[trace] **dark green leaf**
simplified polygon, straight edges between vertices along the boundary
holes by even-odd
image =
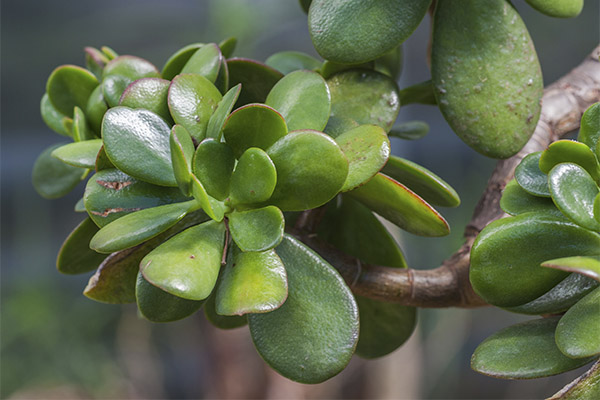
[[[73,123],[72,132],[74,141],[77,142],[89,140],[98,138],[90,128],[88,124],[84,113],[79,107],[75,107],[73,114]]]
[[[92,237],[98,232],[98,228],[90,218],[86,218],[71,232],[62,245],[57,258],[56,264],[59,272],[66,274],[77,274],[95,270],[102,262],[106,258],[106,254],[99,254],[89,248],[89,243]]]
[[[166,121],[171,126],[173,122],[168,107],[167,99],[170,81],[158,78],[142,78],[131,83],[124,91],[119,101],[119,105],[135,109],[145,109],[158,115]]]
[[[433,85],[431,79],[423,82],[418,83],[400,90],[399,94],[400,100],[401,105],[416,104],[437,105]]]
[[[556,207],[550,198],[534,196],[528,193],[513,179],[508,183],[503,192],[500,202],[500,206],[507,214],[516,215],[534,211],[551,213],[558,216],[562,214]]]
[[[225,316],[217,314],[215,308],[216,308],[215,299],[217,294],[213,292],[209,298],[206,301],[204,305],[204,311],[206,319],[214,326],[220,329],[233,329],[241,327],[247,325],[247,319],[245,315],[241,316]]]
[[[175,76],[179,74],[185,65],[196,51],[201,48],[205,44],[199,43],[195,43],[186,46],[180,49],[171,56],[167,61],[164,66],[162,70],[162,78],[168,80],[172,80]]]
[[[222,53],[225,58],[229,58],[232,56],[237,44],[237,39],[234,37],[230,37],[220,42],[218,45]]]
[[[89,125],[94,132],[100,137],[101,132],[102,120],[106,111],[108,110],[108,105],[104,99],[102,89],[102,85],[100,85],[92,92],[88,100],[86,107],[85,112]]]
[[[207,126],[206,135],[207,138],[213,138],[220,142],[224,125],[236,102],[241,92],[241,85],[239,84],[230,89],[223,97],[219,103],[215,112],[211,115]]]
[[[577,140],[585,144],[593,150],[597,147],[597,144],[600,140],[600,103],[595,103],[586,110],[582,116],[579,134]]]
[[[57,68],[53,71],[48,79],[46,86],[46,91],[50,101],[57,111],[67,116],[71,116],[75,106],[85,109],[91,93],[100,84],[92,73],[85,69],[74,65],[64,65]]]
[[[33,185],[38,194],[44,198],[51,199],[62,197],[71,191],[82,180],[82,172],[81,168],[70,166],[50,155],[56,149],[62,146],[62,144],[56,144],[44,150],[37,159],[33,167],[32,178]]]
[[[173,171],[175,178],[180,189],[184,194],[188,196],[192,195],[192,161],[195,151],[191,136],[183,126],[179,125],[176,125],[172,128],[169,140]]]
[[[242,84],[242,90],[236,105],[238,107],[251,103],[264,103],[268,94],[277,81],[283,77],[282,73],[266,65],[253,60],[241,58],[234,58],[226,61],[229,69],[229,85],[232,87],[240,83]]]
[[[229,214],[229,226],[232,238],[240,249],[244,252],[261,252],[273,248],[279,244],[283,237],[285,223],[283,214],[276,206],[267,206],[267,207],[245,211],[236,211]]]
[[[265,62],[266,65],[275,69],[284,74],[288,74],[294,71],[301,70],[316,70],[321,67],[321,62],[313,57],[305,53],[296,51],[283,51],[274,54],[267,58]]]
[[[80,142],[76,142],[64,145],[52,151],[51,155],[65,163],[76,167],[85,168],[95,168],[96,159],[102,145],[102,139],[94,139]]]
[[[402,123],[394,126],[387,135],[389,136],[396,137],[401,139],[410,140],[414,140],[419,139],[425,136],[429,131],[429,126],[426,122],[420,121],[410,121],[408,122]]]
[[[102,85],[104,98],[111,108],[118,105],[122,94],[131,83],[138,79],[150,77],[160,78],[160,73],[153,64],[141,58],[133,56],[126,55],[116,57],[109,62],[104,69]]]
[[[51,102],[47,93],[45,93],[41,101],[40,106],[40,110],[42,118],[48,127],[54,131],[64,136],[71,136],[70,132],[67,131],[63,125],[63,119],[65,115],[61,113],[55,108]]]
[[[216,44],[212,43],[203,46],[194,53],[187,62],[181,71],[181,73],[185,74],[189,73],[201,75],[214,84],[217,78],[221,65],[222,56],[220,50]]]
[[[594,356],[600,354],[600,337],[598,329],[600,325],[600,288],[596,288],[595,290],[588,294],[567,311],[560,320],[556,329],[556,343],[559,349],[566,355],[572,358],[580,358]]]
[[[202,184],[208,194],[218,200],[223,201],[229,195],[231,178],[235,163],[235,158],[231,149],[227,144],[218,141],[212,138],[207,138],[201,142],[195,152],[193,160],[193,170],[198,179]]]
[[[548,186],[548,178],[546,174],[539,169],[539,161],[542,155],[542,152],[536,152],[526,155],[515,169],[515,179],[524,190],[532,195],[542,197],[550,197],[550,194]]]

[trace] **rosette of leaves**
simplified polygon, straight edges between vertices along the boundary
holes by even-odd
[[[507,328],[491,336],[476,349],[472,361],[472,367],[480,373],[503,378],[535,378],[557,374],[579,367],[597,358],[600,353],[600,311],[600,187],[600,102],[589,107],[582,117],[578,140],[560,140],[553,143],[545,150],[526,156],[515,170],[515,178],[505,188],[500,204],[503,210],[512,216],[491,223],[479,234],[472,248],[470,277],[474,290],[489,303],[514,312],[533,315],[562,315],[530,321]]]
[[[320,233],[325,240],[367,262],[406,268],[402,252],[374,213],[416,235],[441,236],[450,232],[445,220],[430,204],[454,207],[461,203],[455,191],[434,173],[405,159],[391,156],[388,134],[398,115],[400,93],[394,80],[399,72],[401,49],[372,63],[351,67],[292,52],[277,53],[264,64],[250,59],[230,58],[235,42],[231,39],[219,44],[191,44],[174,53],[160,71],[147,61],[133,56],[118,56],[108,48],[87,50],[87,68],[60,66],[48,80],[48,93],[42,101],[42,116],[52,129],[71,119],[63,113],[74,108],[73,129],[75,141],[44,153],[34,168],[34,184],[41,194],[63,195],[94,169],[76,209],[89,215],[66,239],[56,261],[59,271],[72,275],[96,270],[83,294],[102,303],[136,302],[142,316],[157,323],[183,319],[203,308],[209,321],[223,329],[248,325],[258,352],[279,373],[298,382],[317,383],[342,371],[354,352],[368,358],[383,356],[401,345],[412,333],[416,320],[415,309],[354,297],[336,270],[303,243],[284,233],[286,215],[327,205],[328,215]],[[405,138],[423,130],[406,127]],[[71,169],[76,180],[66,185]]]

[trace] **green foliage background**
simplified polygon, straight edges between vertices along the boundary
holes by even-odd
[[[109,45],[121,54],[138,54],[160,67],[170,54],[187,43],[218,41],[233,35],[240,39],[235,55],[262,59],[279,50],[297,50],[316,55],[309,38],[305,16],[295,0],[138,0],[74,1],[3,0],[2,4],[1,112],[2,244],[0,397],[47,398],[59,392],[63,398],[197,398],[229,395],[259,397],[285,383],[291,391],[300,387],[263,371],[261,362],[251,348],[249,337],[235,332],[213,332],[201,315],[171,325],[153,325],[137,318],[134,306],[122,307],[97,304],[80,295],[88,276],[66,277],[56,273],[54,259],[62,240],[82,218],[71,210],[79,196],[74,193],[61,200],[45,201],[31,188],[30,171],[36,156],[57,138],[43,123],[39,114],[39,101],[52,68],[64,63],[83,65],[83,47]],[[382,388],[372,383],[383,379],[372,371],[386,370],[392,379],[382,385],[397,396],[428,398],[539,397],[552,393],[578,373],[534,381],[506,382],[484,377],[469,370],[469,356],[484,336],[524,318],[495,309],[477,310],[421,310],[419,327],[407,347],[385,359],[366,363],[356,360],[338,377],[307,392],[309,397],[377,397]],[[434,268],[461,244],[463,229],[495,163],[472,151],[452,134],[437,109],[413,104],[401,110],[399,121],[422,119],[431,124],[430,135],[417,142],[394,143],[399,155],[421,164],[442,176],[460,193],[464,203],[456,210],[444,210],[454,232],[446,239],[422,239],[408,234],[399,239],[413,268]],[[535,12],[520,1],[516,1],[537,47],[546,83],[550,83],[575,66],[598,42],[599,3],[588,0],[581,16],[572,20],[551,19]],[[406,43],[401,88],[428,78],[425,56],[429,18]],[[236,382],[219,382],[219,373],[235,367],[247,374],[237,382],[254,382],[254,386],[236,388]],[[417,377],[410,387],[404,387],[394,374]],[[218,346],[230,348],[225,358]]]

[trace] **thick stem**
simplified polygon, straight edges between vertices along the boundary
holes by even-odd
[[[356,294],[376,299],[420,307],[477,307],[487,305],[479,296],[475,294],[469,280],[470,250],[476,236],[490,222],[505,216],[499,205],[501,194],[507,183],[512,179],[515,168],[525,155],[545,149],[549,144],[569,132],[578,128],[581,116],[586,109],[600,98],[600,47],[598,47],[578,67],[544,90],[540,120],[532,137],[522,150],[516,155],[508,159],[499,161],[488,182],[487,187],[475,208],[473,216],[465,231],[465,244],[439,267],[429,270],[399,269],[373,265],[362,264],[359,260],[336,249],[304,230],[294,232],[300,239],[326,259],[339,271]],[[295,228],[303,228],[301,224]]]

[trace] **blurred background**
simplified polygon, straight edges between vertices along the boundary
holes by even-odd
[[[295,0],[116,0],[92,1],[70,0],[3,0],[1,6],[1,339],[1,364],[0,397],[16,399],[102,399],[217,398],[392,398],[396,399],[541,398],[551,395],[582,371],[531,381],[500,381],[471,372],[468,361],[473,350],[488,334],[528,318],[492,308],[473,310],[420,310],[418,328],[408,342],[393,354],[373,362],[354,358],[346,370],[326,383],[311,386],[296,384],[271,372],[254,350],[247,328],[219,332],[206,322],[202,313],[173,324],[153,324],[137,317],[135,305],[113,306],[96,303],[81,295],[90,276],[64,276],[55,271],[55,258],[63,239],[83,217],[72,210],[84,187],[59,200],[44,200],[33,190],[30,175],[35,158],[48,146],[62,140],[42,122],[38,107],[49,73],[60,64],[84,65],[83,47],[108,45],[119,53],[139,55],[161,68],[170,53],[191,42],[218,42],[233,35],[239,39],[236,55],[262,60],[280,50],[300,50],[316,56],[307,31],[306,17]],[[421,239],[406,233],[398,237],[412,268],[435,268],[461,245],[465,226],[496,162],[474,153],[453,135],[436,107],[410,105],[401,109],[398,121],[425,120],[432,126],[427,137],[413,143],[392,138],[393,152],[421,164],[445,178],[459,193],[464,203],[459,208],[441,210],[453,229],[451,236],[439,239]],[[547,85],[580,63],[598,42],[599,1],[587,1],[581,16],[572,20],[551,19],[532,10],[522,1],[516,1],[536,45]],[[429,30],[428,17],[404,46],[404,71],[398,85],[402,88],[429,78],[425,55]]]

